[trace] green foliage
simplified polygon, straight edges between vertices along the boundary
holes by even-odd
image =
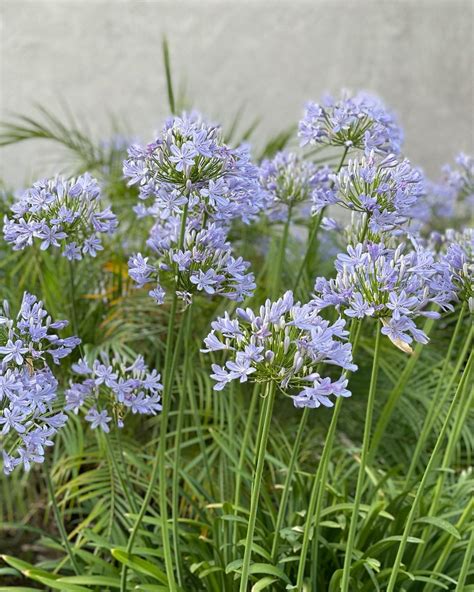
[[[126,591],[163,592],[169,589],[163,553],[157,482],[132,553],[126,553],[127,540],[147,490],[158,445],[159,418],[132,417],[120,435],[94,433],[74,415],[58,438],[52,453],[50,473],[62,521],[79,571],[76,575],[56,525],[42,470],[0,478],[0,591],[58,590],[75,592],[120,590],[126,565]],[[245,386],[222,393],[212,392],[208,361],[196,353],[185,377],[181,358],[176,365],[171,415],[165,439],[165,467],[170,515],[175,521],[170,530],[181,591],[233,592],[238,589],[243,561],[251,495],[260,395]],[[370,450],[356,526],[350,590],[356,592],[385,591],[418,486],[459,383],[461,372],[455,373],[457,362],[471,333],[467,316],[448,360],[444,363],[458,310],[438,322],[410,373],[405,371],[410,359],[384,339],[376,393],[374,426],[389,418],[376,447]],[[22,116],[2,125],[0,144],[4,146],[33,139],[46,139],[62,146],[71,158],[70,174],[88,170],[102,178],[108,198],[121,219],[121,232],[93,262],[79,262],[74,287],[78,328],[86,352],[111,351],[131,359],[140,352],[151,366],[163,367],[169,310],[155,305],[144,291],[130,288],[124,243],[140,246],[148,230],[129,213],[138,196],[121,179],[121,164],[126,148],[113,143],[97,144],[69,118],[66,122],[38,107],[38,119]],[[462,576],[465,590],[474,589],[474,571],[468,560],[472,547],[473,478],[472,383],[468,381],[448,428],[439,458],[430,474],[407,541],[396,589],[402,592],[453,590]],[[250,565],[251,592],[294,590],[301,547],[314,478],[333,412],[324,408],[309,413],[296,454],[286,509],[279,532],[275,532],[279,506],[302,414],[281,397],[277,401],[269,435]],[[324,483],[319,484],[322,505],[319,524],[311,523],[310,549],[304,564],[305,590],[339,591],[354,499],[374,345],[373,325],[364,328],[357,357],[359,370],[351,379],[353,398],[343,403]],[[59,318],[72,316],[67,261],[46,252],[13,252],[1,241],[0,271],[2,296],[18,304],[24,289],[41,295],[51,313]],[[241,254],[252,261],[259,280],[254,302],[266,295],[271,279],[267,265],[278,243],[279,230],[261,223],[243,228],[237,225],[230,232]],[[193,349],[197,352],[211,320],[227,305],[202,300],[192,328]],[[291,237],[281,280],[282,288],[294,285],[303,246],[296,235]],[[163,44],[170,112],[183,105],[173,88],[167,43]],[[421,434],[437,385],[445,395],[428,433]],[[260,156],[270,156],[288,143],[294,130],[287,130],[269,141]],[[256,123],[237,134],[240,118],[238,114],[227,135],[237,143],[255,133]],[[409,481],[407,476],[420,435],[427,436]],[[387,402],[395,391],[399,394],[389,415]],[[267,259],[258,247],[266,241],[271,246]],[[309,294],[311,286],[303,282],[301,290]],[[6,211],[11,195],[1,206]]]

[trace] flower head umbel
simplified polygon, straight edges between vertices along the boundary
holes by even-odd
[[[395,119],[393,114],[389,112],[378,98],[363,92],[359,92],[352,97],[345,93],[339,100],[329,96],[320,104],[312,102],[307,104],[303,120],[299,123],[299,136],[303,146],[309,144],[313,145],[318,144],[360,149],[366,151],[374,150],[386,154],[390,153],[399,154],[403,138],[402,132]]]
[[[168,119],[157,139],[145,147],[133,144],[129,150],[129,157],[124,163],[124,174],[129,180],[129,184],[138,184],[140,198],[146,202],[150,198],[154,200],[151,206],[137,206],[139,215],[152,215],[165,218],[174,214],[180,214],[185,203],[193,216],[204,216],[213,220],[226,221],[236,218],[248,222],[255,217],[263,206],[263,198],[258,182],[258,168],[251,163],[248,148],[243,146],[233,149],[225,144],[221,127],[205,122],[199,114],[192,112]]]
[[[417,218],[431,229],[436,228],[441,231],[445,229],[447,218],[450,224],[455,224],[462,227],[466,219],[472,223],[474,207],[474,158],[461,153],[455,159],[456,166],[447,165],[443,166],[443,173],[441,181],[436,183],[428,182],[426,198],[420,203],[416,213]]]
[[[460,232],[452,230],[447,230],[442,240],[442,244],[440,256],[441,263],[444,267],[445,274],[443,279],[445,284],[452,284],[456,296],[459,301],[468,303],[470,311],[474,311],[474,229],[468,228]]]
[[[70,260],[81,259],[85,255],[95,256],[98,251],[102,250],[101,235],[113,233],[117,226],[117,219],[109,208],[101,209],[100,189],[95,179],[87,173],[79,177],[68,180],[59,176],[52,179],[44,179],[37,182],[22,194],[18,201],[11,206],[12,215],[4,220],[4,236],[6,241],[13,246],[14,250],[21,250],[37,241],[42,251],[52,247],[62,249],[62,254]]]
[[[77,382],[72,382],[66,392],[66,411],[72,411],[77,414],[82,410],[92,429],[99,428],[106,433],[110,431],[111,422],[122,428],[126,415],[130,413],[135,414],[154,415],[161,410],[161,398],[160,393],[163,387],[160,381],[160,375],[154,370],[149,370],[140,355],[131,365],[126,364],[123,360],[115,357],[111,361],[104,353],[90,365],[84,359],[73,365],[73,370],[78,376]]]
[[[53,322],[40,301],[30,294],[25,292],[18,315],[14,318],[10,317],[9,305],[5,301],[0,319],[0,446],[3,456],[3,469],[7,475],[20,463],[28,471],[33,462],[44,462],[45,448],[53,445],[52,437],[66,422],[67,416],[54,410],[57,394],[58,383],[50,367],[51,362],[57,365],[81,342],[77,337],[60,338],[57,332],[68,325],[67,321]]]
[[[311,304],[302,305],[294,302],[292,292],[288,291],[276,302],[266,301],[257,314],[250,309],[237,309],[236,317],[232,318],[227,314],[212,323],[212,331],[205,340],[206,347],[203,352],[225,351],[230,358],[223,367],[213,363],[211,377],[216,381],[215,390],[222,390],[230,381],[276,382],[282,392],[292,397],[296,407],[334,406],[330,396],[350,396],[347,386],[347,380],[342,373],[336,378],[320,375],[322,365],[334,366],[347,370],[356,370],[352,360],[352,346],[347,340],[348,333],[345,329],[345,321],[341,318],[332,324],[320,317]]]
[[[383,325],[382,331],[399,347],[405,351],[410,351],[409,345],[413,340],[427,344],[428,339],[424,332],[418,328],[414,321],[418,317],[439,318],[439,313],[427,308],[433,303],[445,309],[451,309],[454,296],[453,286],[445,276],[443,265],[436,261],[434,254],[429,250],[416,245],[414,249],[404,252],[406,245],[402,244],[395,250],[376,243],[360,244],[349,246],[346,253],[338,255],[336,262],[336,278],[329,280],[322,277],[316,278],[313,302],[318,311],[332,305],[350,318],[362,318],[368,316],[380,319]]]
[[[212,223],[205,229],[199,230],[199,224],[196,229],[190,219],[184,235],[182,248],[179,247],[179,231],[178,224],[168,220],[166,225],[157,224],[147,243],[153,254],[149,257],[144,257],[139,253],[129,259],[129,274],[140,287],[149,284],[154,285],[149,294],[160,304],[164,301],[165,292],[162,286],[173,278],[178,295],[188,303],[195,292],[210,295],[220,295],[230,299],[239,301],[252,294],[255,287],[253,274],[247,272],[250,263],[233,256],[231,246],[226,239],[226,234],[223,228]]]
[[[293,153],[283,151],[278,153],[271,159],[263,160],[260,169],[260,182],[266,198],[265,214],[272,220],[281,220],[287,218],[289,208],[310,204],[312,193],[317,187],[329,189],[330,167],[318,167],[309,161],[303,159]]]
[[[412,214],[414,206],[424,191],[424,185],[421,173],[416,169],[412,168],[408,160],[398,161],[392,154],[380,161],[376,159],[375,153],[371,152],[368,156],[350,162],[339,174],[334,176],[334,188],[327,190],[317,189],[313,194],[314,209],[319,211],[328,205],[336,204],[355,212],[363,214],[367,217],[369,230],[375,235],[398,228],[408,220]]]

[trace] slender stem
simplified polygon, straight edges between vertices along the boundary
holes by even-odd
[[[465,587],[466,579],[472,564],[472,559],[474,551],[474,528],[471,529],[471,533],[469,541],[463,561],[455,592],[462,592],[466,589]]]
[[[291,201],[288,207],[288,213],[283,230],[283,233],[280,242],[276,264],[273,270],[273,279],[271,296],[275,299],[278,297],[281,283],[281,276],[285,260],[285,256],[289,233],[293,204]]]
[[[311,581],[316,582],[318,571],[318,564],[319,538],[320,522],[324,499],[327,481],[327,475],[333,447],[335,432],[335,428],[338,420],[339,410],[335,410],[334,427],[328,435],[324,446],[325,450],[321,459],[322,468],[318,484],[316,506],[314,510],[314,519],[315,531],[313,537],[311,555]],[[358,348],[362,325],[362,321],[357,320],[353,320],[351,326],[349,340],[352,344],[353,359]],[[345,377],[349,376],[351,372],[345,371]],[[342,405],[342,400],[341,398],[340,408]]]
[[[296,462],[300,449],[301,442],[308,416],[309,408],[305,407],[301,417],[297,434],[294,443],[282,491],[282,495],[279,506],[275,528],[272,547],[271,556],[274,563],[276,562],[278,547],[279,535],[285,515],[295,468]]]
[[[338,398],[336,402],[327,435],[326,436],[321,456],[314,478],[307,512],[304,532],[298,567],[296,589],[299,591],[303,590],[303,583],[306,561],[314,523],[316,531],[313,535],[314,546],[318,546],[315,539],[319,525],[319,521],[322,508],[322,503],[329,461],[331,454],[337,424],[343,401],[342,398]],[[349,339],[353,345],[353,355],[355,352],[358,344],[362,322],[355,320],[352,321]],[[344,373],[347,377],[348,372]]]
[[[295,293],[299,285],[301,280],[304,273],[306,269],[313,250],[314,246],[324,213],[324,209],[322,209],[317,215],[313,217],[307,243],[307,249],[304,257],[298,271],[294,285],[293,290]]]
[[[377,325],[376,333],[376,337],[372,368],[366,412],[362,450],[361,455],[352,514],[350,525],[342,576],[341,589],[342,592],[348,592],[349,588],[352,557],[357,529],[360,505],[364,486],[371,430],[377,383],[379,361],[380,345],[380,329]]]
[[[389,395],[377,422],[372,437],[369,455],[369,463],[373,460],[379,445],[381,441],[394,410],[414,370],[423,349],[423,344],[420,343],[416,345],[413,353],[409,358],[403,370]],[[434,319],[428,319],[422,330],[428,335],[434,324]]]
[[[63,544],[70,559],[74,571],[77,576],[81,574],[69,541],[55,494],[53,484],[51,479],[49,466],[45,465],[44,470],[46,483],[49,496],[53,509],[58,529],[60,533]]]
[[[434,466],[437,456],[441,448],[451,420],[466,383],[468,381],[474,358],[474,352],[471,351],[469,358],[466,365],[457,389],[439,434],[434,448],[417,489],[415,497],[411,505],[410,511],[407,518],[394,564],[391,573],[386,592],[394,592],[400,568],[410,532],[419,504],[424,493],[425,486]]]
[[[293,289],[294,292],[296,292],[303,275],[312,256],[315,244],[324,213],[325,209],[324,207],[317,215],[313,217],[307,243],[307,249],[297,274]],[[349,148],[345,146],[342,156],[336,169],[335,174],[339,173],[345,161]]]
[[[243,563],[240,584],[240,592],[247,592],[253,543],[253,538],[255,529],[262,477],[265,460],[266,449],[271,422],[272,413],[276,387],[273,381],[267,385],[265,401],[263,401],[261,413],[259,421],[259,430],[261,435],[257,450],[255,462],[256,466],[252,486],[250,510]]]
[[[450,436],[448,438],[445,451],[441,465],[441,469],[449,467],[454,451],[456,445],[459,439],[461,430],[465,422],[466,416],[471,409],[470,399],[474,396],[472,389],[468,389],[466,399],[461,399],[461,403],[456,412],[454,423]],[[444,408],[447,398],[452,391],[454,380],[459,375],[463,363],[471,346],[472,326],[470,334],[466,342],[450,381],[445,391],[444,396],[438,400],[433,397],[432,404],[436,411]],[[436,516],[438,508],[439,501],[441,497],[447,471],[439,470],[437,479],[428,513],[427,516]],[[434,422],[434,417],[427,427],[426,434],[423,430],[418,440],[425,442]],[[420,538],[423,540],[428,540],[431,525],[427,524],[424,528]],[[418,548],[413,559],[413,565],[417,565],[424,551]],[[411,480],[407,477],[406,482],[409,484]]]
[[[434,573],[442,573],[445,564],[452,552],[454,545],[459,541],[451,534],[447,534],[448,538],[446,542],[442,540],[442,551],[432,571]],[[455,525],[455,527],[459,532],[467,522],[472,521],[473,510],[474,508],[474,499],[471,499],[471,501],[465,508],[459,520]],[[423,592],[431,592],[435,588],[433,583],[428,584]],[[471,558],[472,555],[472,551],[467,550]],[[473,528],[471,532],[474,532]]]
[[[243,437],[240,453],[236,477],[234,499],[234,513],[237,513],[237,509],[240,503],[240,494],[242,478],[242,473],[244,469],[245,460],[248,450],[250,437],[254,423],[254,416],[255,410],[259,397],[260,383],[255,383],[247,416],[247,420]],[[239,528],[238,522],[234,522],[234,532],[233,543],[234,547],[237,545]]]
[[[175,452],[172,483],[172,527],[174,547],[175,565],[176,563],[178,585],[182,587],[182,568],[180,559],[179,544],[179,477],[180,453],[184,415],[187,400],[185,395],[188,387],[188,374],[190,366],[190,351],[192,348],[192,342],[190,332],[192,313],[192,305],[190,305],[186,311],[183,323],[185,325],[184,334],[184,346],[185,356],[183,366],[183,376],[182,381],[183,387],[180,393],[178,405],[178,415],[175,439]]]
[[[68,259],[69,277],[70,297],[71,301],[72,319],[73,330],[75,335],[79,335],[78,319],[76,306],[75,289],[76,291],[75,281],[75,277],[74,262]]]
[[[165,366],[166,385],[163,392],[163,404],[161,416],[159,442],[157,458],[159,470],[159,499],[161,530],[161,534],[166,571],[170,590],[175,591],[176,587],[171,550],[168,522],[167,477],[166,472],[166,441],[171,403],[171,394],[173,381],[173,377],[171,373],[172,361],[173,357],[171,355],[169,361]],[[167,340],[167,355],[172,346],[174,327],[174,320],[176,313],[177,299],[176,292],[174,292],[173,299],[172,312],[171,316],[173,320],[169,325],[169,332]],[[175,347],[179,347],[177,342]]]
[[[123,475],[127,475],[126,476],[128,480],[128,474],[124,465],[123,460],[123,453],[120,445],[119,447],[120,451],[121,459],[122,471],[119,467],[114,452],[113,446],[111,446],[110,440],[107,434],[103,434],[103,440],[105,440],[106,446],[108,450],[112,463],[113,468],[116,475],[119,480],[122,490],[127,500],[128,505],[135,514],[138,510],[135,500],[131,492],[131,488],[126,484]],[[119,437],[117,432],[116,437],[117,437],[117,441]],[[116,428],[118,432],[119,428]]]
[[[177,296],[175,291],[173,295],[168,326],[166,345],[164,375],[163,406],[160,421],[160,436],[158,452],[155,456],[152,467],[149,483],[141,508],[131,532],[127,545],[126,552],[131,554],[138,531],[151,499],[158,475],[165,480],[160,482],[160,514],[162,525],[162,536],[163,550],[169,583],[170,590],[176,590],[176,584],[172,564],[170,543],[168,533],[166,487],[165,447],[172,386],[171,368],[173,356],[172,345],[177,309]],[[123,563],[121,578],[121,592],[126,592],[126,582],[127,566]]]
[[[342,398],[338,398],[335,405],[331,421],[325,441],[322,453],[315,476],[311,492],[310,499],[306,516],[306,520],[299,560],[296,587],[296,591],[301,592],[303,589],[303,581],[307,555],[312,531],[313,517],[318,496],[319,487],[322,482],[322,476],[324,472],[324,468],[327,463],[335,433],[336,427],[342,404]]]
[[[430,407],[426,416],[419,436],[417,442],[406,477],[406,483],[409,484],[413,476],[415,471],[428,436],[431,431],[439,411],[443,408],[456,379],[460,372],[461,366],[465,359],[472,339],[473,327],[471,326],[470,332],[465,342],[462,353],[459,357],[455,368],[450,373],[450,379],[440,399],[440,393],[449,370],[452,354],[460,332],[463,322],[466,303],[463,303],[448,349],[442,368],[435,391],[431,399]]]

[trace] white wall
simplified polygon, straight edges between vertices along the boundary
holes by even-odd
[[[317,99],[325,90],[336,91],[341,87],[364,88],[377,92],[397,111],[406,132],[405,153],[432,175],[459,150],[473,152],[473,4],[471,0],[382,1],[354,0],[278,1],[262,0],[141,1],[3,0],[1,40],[1,92],[0,121],[11,111],[30,114],[35,101],[54,110],[63,98],[97,136],[106,132],[109,111],[125,119],[130,129],[147,139],[160,124],[167,107],[160,45],[163,32],[169,37],[175,76],[184,82],[194,105],[215,119],[228,120],[245,103],[247,123],[257,114],[263,118],[258,134],[262,138],[297,120],[307,99]],[[35,145],[0,149],[0,176],[9,184],[20,184],[32,178],[53,172],[48,145]]]

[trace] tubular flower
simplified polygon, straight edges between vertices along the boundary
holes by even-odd
[[[226,233],[219,225],[211,224],[205,229],[200,230],[198,224],[194,225],[191,219],[188,224],[183,237],[183,247],[179,248],[179,232],[178,221],[173,219],[165,225],[157,224],[147,243],[153,253],[151,257],[144,257],[139,253],[129,259],[129,274],[139,287],[152,283],[156,285],[149,293],[160,304],[164,301],[165,293],[162,286],[171,276],[175,278],[177,295],[186,302],[190,302],[192,295],[198,292],[209,295],[221,295],[230,299],[239,301],[252,294],[255,286],[253,273],[247,273],[249,263],[232,255],[231,245],[226,240]]]
[[[471,311],[474,311],[474,229],[468,228],[460,232],[449,229],[442,238],[442,246],[440,256],[440,260],[444,270],[443,283],[452,285],[457,299],[462,302],[467,302]]]
[[[137,414],[154,415],[161,410],[161,398],[159,394],[163,387],[160,381],[160,375],[154,370],[150,371],[140,355],[130,366],[118,358],[110,359],[103,353],[100,359],[95,360],[90,366],[83,358],[72,367],[74,372],[82,378],[77,382],[71,382],[70,386],[66,391],[66,411],[72,411],[77,415],[81,409],[85,414],[85,420],[90,423],[92,429],[98,428],[107,433],[111,430],[109,424],[113,421],[118,427],[122,427],[126,415],[130,413]]]
[[[79,177],[68,180],[59,176],[49,180],[45,179],[39,181],[21,195],[20,199],[11,207],[12,217],[5,216],[3,229],[5,239],[16,250],[21,250],[33,244],[36,239],[39,243],[41,251],[52,247],[61,248],[63,256],[70,260],[80,260],[85,255],[95,256],[98,251],[103,250],[101,235],[113,233],[117,227],[117,220],[110,208],[100,209],[100,190],[96,180],[87,173]]]
[[[320,277],[316,279],[314,290],[313,303],[318,310],[333,305],[347,316],[354,318],[373,317],[381,320],[383,325],[382,333],[388,336],[396,346],[405,351],[410,351],[409,345],[413,340],[426,344],[429,338],[417,327],[414,321],[417,317],[439,318],[439,313],[428,309],[429,304],[435,304],[444,309],[452,309],[451,302],[455,296],[452,283],[446,277],[444,266],[435,260],[433,252],[418,245],[412,250],[404,253],[404,243],[394,250],[377,243],[360,244],[349,246],[346,254],[339,254],[335,265],[337,272],[336,277],[330,280]]]
[[[58,383],[49,365],[50,360],[57,365],[81,342],[77,337],[60,338],[56,331],[67,327],[67,321],[53,322],[43,307],[43,303],[30,294],[25,292],[19,312],[15,319],[11,318],[8,303],[4,302],[0,318],[0,447],[3,458],[3,469],[6,474],[10,473],[20,464],[28,471],[33,463],[43,463],[45,454],[45,448],[53,445],[52,438],[68,419],[63,412],[56,413],[53,408],[57,398]]]
[[[287,218],[289,208],[308,205],[311,200],[312,192],[317,188],[329,190],[329,178],[331,169],[327,167],[318,167],[309,161],[304,160],[293,153],[283,151],[276,154],[274,158],[263,161],[260,168],[260,182],[266,199],[265,214],[272,220],[283,220]]]
[[[459,223],[472,216],[474,209],[474,158],[461,153],[455,158],[456,166],[444,165],[442,180],[437,183],[428,182],[426,199],[420,204],[416,214],[417,219],[428,226],[441,229],[446,227],[446,219]]]
[[[276,302],[266,301],[257,314],[250,309],[237,309],[237,318],[232,318],[227,314],[212,323],[212,331],[205,340],[205,352],[225,351],[231,358],[222,366],[213,363],[211,377],[216,383],[213,389],[221,390],[233,380],[257,382],[276,382],[283,393],[292,397],[295,407],[305,407],[334,406],[330,396],[350,396],[347,386],[348,381],[342,373],[335,379],[330,376],[322,376],[319,369],[323,365],[335,366],[347,370],[356,370],[352,360],[352,346],[347,340],[348,333],[345,328],[345,321],[340,318],[332,324],[320,317],[311,304],[294,303],[292,291],[288,291]]]
[[[302,146],[320,144],[334,146],[343,146],[347,148],[355,148],[370,152],[372,150],[386,154],[393,153],[399,155],[403,138],[401,129],[398,125],[393,114],[389,112],[378,98],[363,92],[360,92],[351,97],[345,92],[339,100],[329,96],[320,104],[312,102],[307,104],[303,119],[299,122],[299,135]]]
[[[133,144],[129,150],[129,157],[124,163],[124,174],[129,180],[129,185],[138,184],[140,200],[154,199],[152,205],[141,204],[135,210],[140,216],[149,215],[165,218],[182,212],[184,203],[193,215],[223,222],[239,217],[247,223],[254,219],[263,206],[263,198],[258,182],[258,168],[251,163],[248,147],[244,146],[233,149],[225,144],[221,128],[207,123],[197,112],[167,119],[158,139],[144,147]]]
[[[375,234],[394,229],[407,222],[413,212],[413,208],[420,197],[424,192],[424,185],[421,173],[417,170],[412,168],[408,160],[400,162],[391,154],[378,162],[373,151],[369,155],[358,160],[350,161],[348,166],[338,174],[334,176],[334,189],[316,189],[313,193],[313,203],[315,211],[319,211],[328,205],[336,204],[350,210],[363,214],[367,217],[369,230]]]

